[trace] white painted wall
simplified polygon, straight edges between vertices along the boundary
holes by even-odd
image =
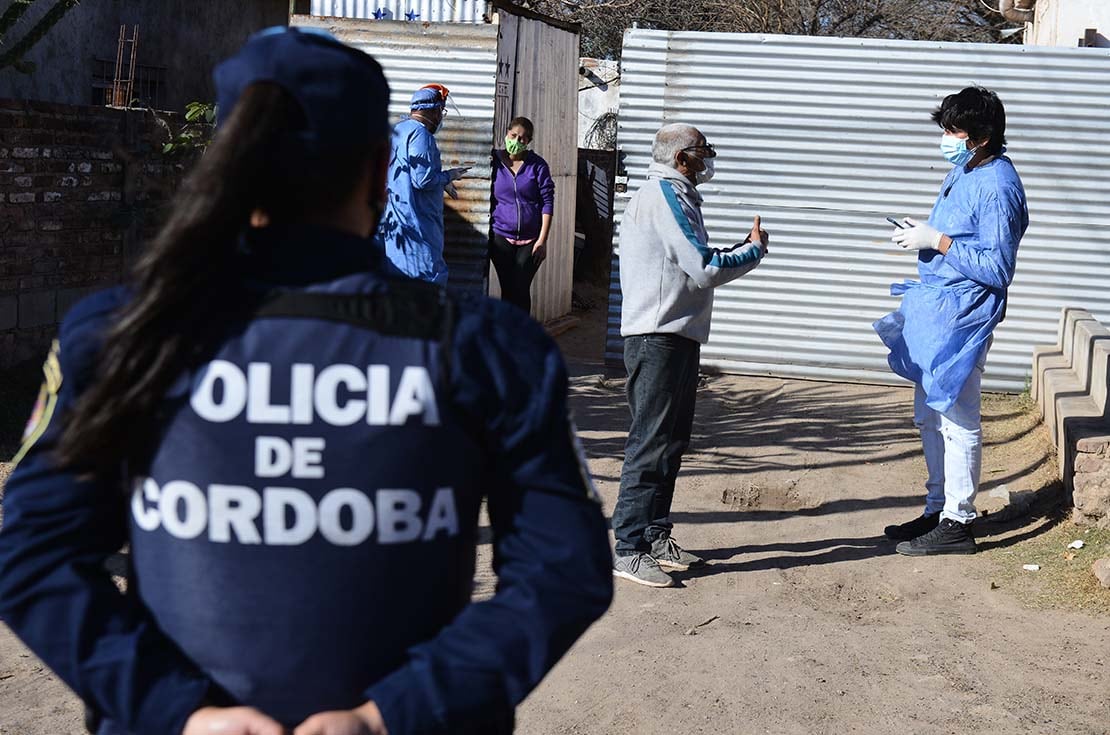
[[[616,113],[619,107],[620,80],[619,75],[619,62],[615,61],[581,58],[580,63],[587,73],[579,76],[578,113],[578,148],[594,148],[598,146],[592,141],[587,141],[588,132],[597,120],[608,112]]]
[[[1035,9],[1034,21],[1031,30],[1026,31],[1026,44],[1048,46],[1077,46],[1087,29],[1093,28],[1100,32],[1094,45],[1100,47],[1110,47],[1110,0],[1038,0]]]

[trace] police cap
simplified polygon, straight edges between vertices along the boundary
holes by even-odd
[[[227,119],[243,91],[252,84],[262,82],[276,83],[298,102],[308,122],[308,129],[299,137],[309,152],[318,153],[349,147],[354,140],[380,139],[389,136],[390,126],[388,120],[389,87],[380,65],[368,54],[346,45],[327,33],[316,29],[275,27],[255,33],[235,55],[219,64],[214,71],[218,108],[218,125]]]

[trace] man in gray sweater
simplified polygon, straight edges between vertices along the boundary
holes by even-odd
[[[710,248],[701,210],[702,198],[695,187],[713,177],[715,150],[695,127],[672,123],[659,130],[654,140],[648,179],[630,199],[621,223],[619,259],[623,299],[621,333],[624,338],[624,360],[628,375],[626,390],[631,416],[618,500],[611,520],[616,537],[615,576],[653,587],[670,587],[674,581],[664,569],[684,571],[704,561],[681,548],[671,537],[670,507],[683,452],[689,444],[693,422],[701,345],[708,341],[714,288],[755,269],[767,252],[768,237],[757,215],[749,237],[742,243],[727,249]]]

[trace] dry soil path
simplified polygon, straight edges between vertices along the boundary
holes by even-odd
[[[991,579],[999,564],[1016,563],[1011,551],[1046,527],[1036,520],[1018,528],[987,526],[982,539],[986,552],[974,557],[911,560],[896,556],[881,536],[883,526],[919,512],[923,467],[910,418],[908,390],[730,376],[707,378],[700,392],[694,442],[683,469],[674,510],[676,539],[713,560],[709,568],[683,576],[679,589],[654,590],[619,581],[613,606],[519,710],[519,732],[528,735],[575,733],[605,735],[683,733],[1041,733],[1098,734],[1110,732],[1107,619],[1084,614],[1030,609],[1005,589],[992,589]],[[0,625],[0,735],[75,735],[81,731],[79,706],[71,694]],[[603,380],[597,365],[576,363],[572,402],[593,473],[609,514],[615,501],[627,416],[620,379]],[[988,400],[985,487],[1036,490],[1048,485],[1056,475],[1043,431],[1013,398]],[[487,570],[478,579],[479,594],[489,593],[491,578]]]

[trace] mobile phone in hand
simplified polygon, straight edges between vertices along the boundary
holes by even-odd
[[[885,219],[896,227],[900,229],[905,229],[905,224],[893,218],[889,216]]]

